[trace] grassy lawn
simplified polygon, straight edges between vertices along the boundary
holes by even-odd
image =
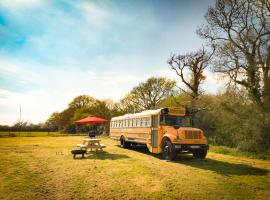
[[[0,199],[267,199],[270,195],[270,160],[259,160],[241,157],[226,155],[210,152],[205,160],[197,160],[188,155],[178,157],[175,162],[167,162],[154,155],[148,153],[144,148],[124,149],[118,147],[118,143],[108,138],[102,138],[102,143],[106,144],[105,152],[94,152],[87,155],[85,159],[72,159],[71,150],[76,148],[76,144],[81,142],[83,136],[76,136],[72,137],[18,137],[0,138]]]

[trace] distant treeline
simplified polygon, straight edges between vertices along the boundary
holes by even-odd
[[[30,123],[26,122],[21,122],[23,123],[18,122],[17,123],[11,126],[5,125],[0,125],[0,131],[11,132],[44,132],[49,132],[57,130],[50,127],[46,126],[46,124],[45,123],[35,124]]]

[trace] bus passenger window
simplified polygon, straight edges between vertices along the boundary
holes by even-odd
[[[141,118],[140,121],[140,127],[144,127],[144,118]]]
[[[146,127],[150,127],[150,117],[147,117],[146,120]]]
[[[142,127],[145,127],[145,118],[146,117],[142,118]]]
[[[140,125],[140,119],[138,117],[137,122],[137,127],[141,126]]]

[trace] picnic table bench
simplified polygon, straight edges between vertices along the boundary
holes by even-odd
[[[104,147],[105,149],[106,145],[100,143],[101,140],[97,138],[87,138],[83,139],[83,144],[77,144],[77,147],[80,147],[80,149],[90,149],[91,153],[93,149],[96,149],[96,151],[101,150],[102,152]]]

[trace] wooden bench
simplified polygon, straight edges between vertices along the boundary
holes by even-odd
[[[87,145],[85,144],[77,144],[77,147],[80,147],[82,149],[83,148],[87,148]]]
[[[72,150],[71,152],[73,155],[74,160],[77,154],[81,154],[83,159],[84,157],[85,152],[86,154],[86,150],[80,150],[82,149],[78,150]]]

